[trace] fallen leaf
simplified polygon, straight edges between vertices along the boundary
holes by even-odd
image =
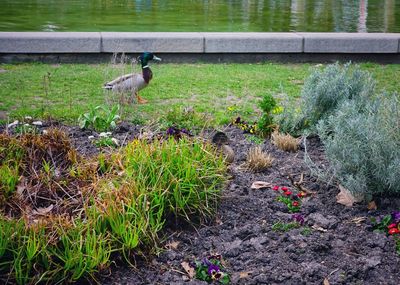
[[[196,274],[195,269],[193,267],[192,268],[188,262],[185,261],[181,263],[181,265],[185,271],[192,280]]]
[[[323,282],[323,285],[330,285],[330,283],[328,279],[326,277]]]
[[[44,216],[45,215],[51,211],[54,207],[54,205],[53,204],[45,208],[42,207],[38,208],[32,212],[33,214],[40,215]]]
[[[239,277],[240,279],[247,278],[249,277],[252,272],[253,271],[244,271],[246,272],[241,272],[239,273]]]
[[[370,210],[377,210],[377,206],[375,202],[376,201],[372,201],[368,203],[367,209]]]
[[[355,225],[359,225],[363,222],[366,221],[366,217],[355,217],[357,218],[353,218],[351,221],[351,222],[357,224]]]
[[[340,193],[336,195],[337,203],[344,205],[348,207],[352,207],[354,203],[360,202],[363,201],[363,197],[359,195],[360,196],[355,196],[349,191],[341,185],[339,184]]]
[[[169,242],[166,246],[166,248],[176,250],[178,247],[180,243],[179,241],[171,241],[173,242]]]
[[[252,189],[258,189],[267,188],[271,187],[271,183],[266,182],[262,181],[256,181],[252,183],[251,188]]]
[[[316,225],[313,225],[312,228],[319,231],[323,232],[327,232],[327,229],[325,229]]]

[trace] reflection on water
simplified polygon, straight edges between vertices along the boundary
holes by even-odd
[[[316,32],[400,32],[400,1],[392,0],[71,0],[67,1],[51,0],[1,0],[0,19],[0,31],[7,31],[215,31],[276,32],[301,31]]]

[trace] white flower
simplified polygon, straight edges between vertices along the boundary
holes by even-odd
[[[35,121],[31,123],[33,124],[32,125],[38,126],[42,126],[44,124],[40,121]]]

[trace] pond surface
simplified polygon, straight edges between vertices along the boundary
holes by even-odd
[[[164,32],[168,31],[251,32],[288,32],[293,31],[316,32],[400,32],[400,1],[396,0],[128,0],[0,0],[0,31],[130,31],[134,32],[153,31]]]

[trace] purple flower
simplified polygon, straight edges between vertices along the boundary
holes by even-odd
[[[220,267],[216,265],[212,264],[208,266],[208,274],[213,280],[217,280],[221,278],[222,274],[220,271]]]
[[[300,214],[296,213],[298,214],[293,214],[292,217],[292,219],[301,225],[303,225],[305,221],[304,217]]]
[[[400,211],[395,212],[397,211],[393,212],[392,214],[392,218],[396,224],[397,223],[400,222]]]

